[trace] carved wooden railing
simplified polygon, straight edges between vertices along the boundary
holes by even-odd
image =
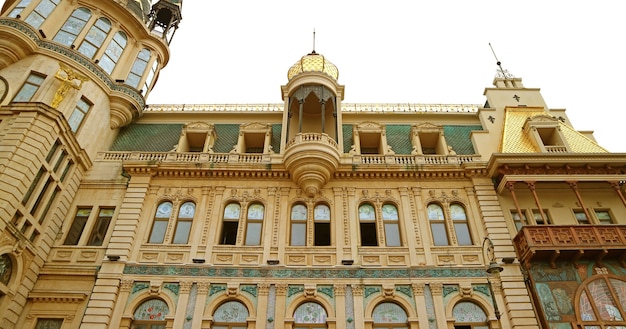
[[[539,225],[535,226],[524,226],[516,236],[514,242],[518,258],[522,264],[528,265],[533,261],[548,261],[554,266],[559,259],[575,262],[582,258],[598,261],[605,259],[615,259],[625,264],[626,256],[626,225],[562,225],[556,226]]]

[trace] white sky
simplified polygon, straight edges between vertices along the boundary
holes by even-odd
[[[339,68],[339,83],[346,86],[345,103],[457,103],[484,104],[483,88],[491,86],[496,70],[495,60],[488,43],[492,44],[504,68],[523,80],[525,87],[540,88],[549,108],[565,108],[576,130],[594,130],[598,143],[613,152],[626,152],[622,128],[626,121],[626,19],[619,1],[599,0],[595,1],[559,0],[494,1],[443,0],[435,1],[397,0],[379,1],[317,0],[313,1],[275,0],[264,1],[252,0],[225,1],[185,0],[183,6],[183,20],[172,42],[170,63],[161,73],[158,83],[147,101],[152,104],[281,103],[280,86],[287,83],[287,71],[300,57],[313,50],[312,31],[316,31],[315,49]]]

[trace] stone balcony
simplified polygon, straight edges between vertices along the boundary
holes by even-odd
[[[337,143],[330,137],[323,133],[299,133],[291,140],[287,144],[285,148],[284,159],[285,166],[294,181],[309,197],[313,197],[332,177],[339,166],[341,158],[341,154]]]
[[[610,259],[619,261],[626,268],[626,225],[561,225],[557,226],[537,225],[537,226],[524,226],[514,238],[514,243],[519,261],[527,268],[534,262],[549,262],[554,268],[557,261],[564,261],[591,260],[599,262]]]

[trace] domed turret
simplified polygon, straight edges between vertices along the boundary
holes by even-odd
[[[339,73],[337,68],[334,64],[329,61],[322,55],[312,51],[312,52],[304,56],[289,69],[288,74],[288,80],[290,80],[294,77],[302,73],[307,72],[318,72],[323,73],[328,75],[336,80],[338,79],[338,75]]]

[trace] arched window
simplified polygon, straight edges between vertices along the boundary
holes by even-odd
[[[149,92],[152,85],[152,83],[156,75],[158,69],[159,63],[158,59],[154,61],[152,66],[145,81],[144,86],[145,95],[147,96]]]
[[[476,304],[472,302],[467,301],[463,301],[456,304],[453,308],[452,314],[455,320],[455,329],[489,329],[488,319],[486,314],[483,309]]]
[[[577,319],[580,319],[579,327],[584,328],[626,328],[626,282],[615,278],[601,276],[585,285],[580,295],[577,315]],[[545,310],[548,298],[563,312],[563,300],[567,298],[567,292],[560,293],[557,289],[551,290],[545,286],[547,291],[539,292]]]
[[[291,217],[291,237],[290,241],[292,246],[306,246],[306,237],[307,215],[307,207],[302,204],[296,204],[292,206]]]
[[[22,11],[28,6],[29,6],[32,1],[33,0],[21,0],[19,4],[9,13],[8,17],[17,18],[18,15],[21,15]]]
[[[68,47],[70,47],[84,28],[92,15],[90,10],[84,7],[80,7],[73,11],[72,15],[67,20],[53,39],[53,40],[62,44]]]
[[[374,308],[372,316],[374,324],[373,323],[373,328],[383,328],[387,329],[394,328],[408,328],[408,317],[404,309],[398,305],[394,303],[388,302],[383,303],[379,304]]]
[[[246,232],[245,245],[261,245],[261,235],[264,216],[264,206],[259,203],[255,203],[248,206],[247,217],[247,223]]]
[[[331,246],[330,233],[330,208],[325,204],[317,204],[314,209],[314,246]]]
[[[314,207],[312,219],[310,218],[307,207],[302,204],[296,204],[292,207],[291,218],[291,245],[296,246],[303,246],[307,245],[307,225],[313,225],[313,235],[311,238],[315,246],[331,246],[330,231],[330,208],[325,204],[318,204]]]
[[[458,204],[451,204],[450,207],[450,216],[453,223],[457,241],[459,245],[472,245],[472,240],[469,228],[465,209],[462,205]]]
[[[452,234],[456,237],[457,245],[462,246],[473,245],[465,209],[461,204],[454,203],[449,206],[449,214],[446,214],[443,207],[437,203],[432,203],[427,206],[428,217],[430,224],[434,244],[437,246],[443,246],[450,245],[450,238],[448,234]]]
[[[229,203],[225,208],[223,218],[222,233],[220,239],[220,243],[226,245],[235,245],[237,237],[238,227],[240,217],[241,207],[238,203]]]
[[[195,204],[192,202],[184,202],[180,207],[173,239],[172,243],[177,244],[184,244],[188,243],[188,241],[192,225],[192,223],[195,213]]]
[[[427,206],[428,216],[432,233],[433,239],[434,244],[438,246],[449,245],[448,235],[446,230],[445,219],[442,207],[440,205],[435,203],[432,203]]]
[[[40,27],[45,20],[56,7],[61,0],[42,0],[28,16],[24,21],[36,29]]]
[[[294,320],[294,329],[327,328],[326,323],[327,314],[324,308],[320,305],[314,302],[306,302],[299,306],[295,311],[293,316]]]
[[[134,313],[134,317],[132,322],[131,329],[165,329],[166,325],[165,316],[169,314],[169,309],[166,303],[160,299],[149,299],[138,306]]]
[[[12,276],[13,266],[11,259],[8,255],[9,254],[2,254],[4,255],[0,255],[0,285],[8,286]],[[1,290],[0,290],[1,293],[3,291]]]
[[[382,208],[382,217],[385,230],[385,235],[386,245],[390,247],[401,246],[401,241],[400,237],[399,224],[398,210],[396,206],[392,204],[384,204]]]
[[[114,36],[112,40],[109,44],[99,62],[100,67],[102,67],[107,73],[111,74],[113,71],[121,55],[124,50],[127,43],[127,37],[125,33],[119,30]]]
[[[359,216],[360,226],[361,246],[378,246],[378,242],[376,225],[376,221],[375,210],[374,206],[368,203],[364,203],[359,206]]]
[[[228,301],[217,308],[213,316],[214,322],[212,328],[215,329],[243,329],[247,328],[247,319],[249,312],[245,305],[240,302],[236,301]]]
[[[139,53],[132,66],[126,81],[127,84],[137,89],[139,89],[141,79],[146,69],[151,56],[150,52],[147,48],[143,48]]]
[[[111,29],[111,21],[103,17],[98,19],[94,25],[90,29],[85,38],[78,49],[78,51],[89,58],[93,58],[104,42],[108,34]]]
[[[163,243],[169,220],[172,214],[172,210],[173,206],[172,202],[167,201],[159,204],[156,211],[154,221],[149,240],[148,243]]]

